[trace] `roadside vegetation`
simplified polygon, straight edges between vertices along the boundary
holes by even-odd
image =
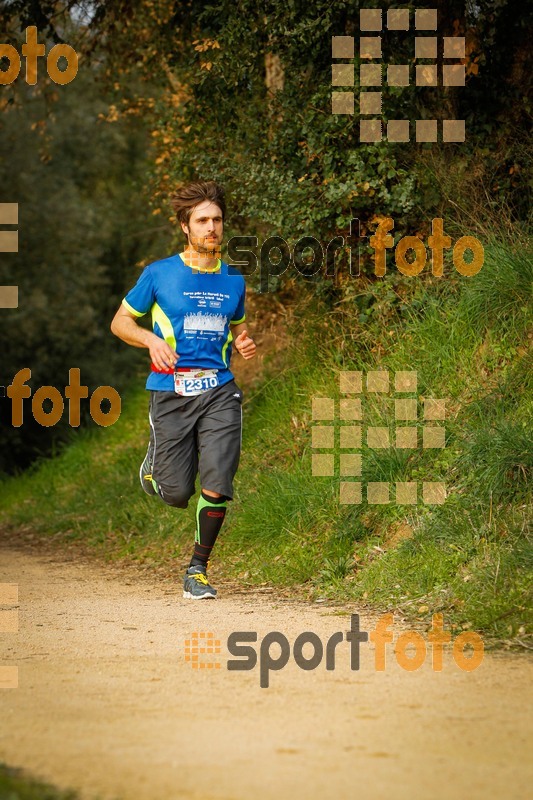
[[[22,248],[2,261],[1,284],[20,284],[20,308],[2,310],[1,346],[5,386],[20,368],[32,368],[31,386],[66,386],[69,368],[78,367],[91,393],[100,384],[115,386],[122,396],[122,416],[113,426],[99,430],[83,405],[81,431],[70,429],[66,412],[56,426],[43,427],[34,420],[27,400],[23,426],[10,425],[10,400],[0,392],[0,521],[14,531],[83,543],[105,557],[134,559],[149,569],[181,571],[190,549],[196,504],[180,514],[141,493],[136,471],[146,449],[146,355],[111,336],[108,322],[145,264],[179,249],[183,242],[167,201],[176,184],[197,178],[217,180],[225,186],[230,211],[224,235],[258,235],[257,271],[247,277],[251,310],[261,289],[261,309],[250,329],[261,334],[267,318],[283,330],[284,340],[256,380],[244,383],[244,450],[234,498],[216,551],[215,576],[251,586],[266,582],[313,598],[364,603],[425,623],[439,610],[450,625],[481,630],[489,641],[528,647],[531,574],[528,503],[531,480],[531,150],[528,141],[531,119],[528,18],[518,0],[438,3],[438,37],[464,37],[464,87],[383,87],[383,119],[465,119],[465,142],[360,142],[357,114],[332,114],[332,36],[359,36],[359,9],[375,7],[371,0],[309,0],[305,5],[275,0],[265,8],[250,0],[237,3],[93,1],[81,15],[71,13],[72,3],[0,2],[6,24],[5,41],[20,49],[28,25],[36,24],[43,42],[70,42],[83,56],[76,79],[64,87],[15,81],[3,89],[0,175],[20,204]],[[403,396],[417,400],[417,449],[396,447],[393,392],[363,394],[364,426],[387,428],[391,446],[374,450],[362,436],[362,503],[341,503],[340,484],[360,477],[340,475],[340,372],[417,371],[417,390]],[[483,268],[471,278],[458,273],[447,250],[444,277],[433,277],[429,261],[422,273],[409,278],[398,271],[390,248],[386,275],[376,277],[369,239],[385,216],[394,219],[394,244],[409,234],[428,244],[432,219],[440,218],[453,242],[464,235],[476,236],[486,250]],[[304,250],[298,266],[281,273],[259,248],[269,236],[284,237],[291,249],[305,235],[322,243],[351,235],[351,220],[359,221],[361,275],[349,275],[348,248],[339,248],[333,276],[313,269]],[[393,65],[412,62],[415,5],[409,6],[410,34],[383,29],[383,60]],[[338,412],[334,421],[312,419],[313,397],[333,398]],[[443,505],[423,502],[421,483],[445,483],[447,495]],[[424,398],[445,399],[446,419],[423,422]],[[445,447],[422,447],[424,424],[445,427]],[[397,482],[418,484],[417,504],[394,503]],[[312,475],[312,453],[333,456],[334,475]],[[334,427],[334,448],[313,448],[313,428]],[[368,483],[390,484],[389,503],[367,503]],[[359,76],[360,52],[354,46],[354,76]]]
[[[236,495],[216,549],[217,574],[251,586],[263,583],[304,590],[309,598],[363,602],[382,611],[395,609],[412,620],[430,621],[432,613],[442,612],[449,626],[479,630],[490,640],[527,645],[531,604],[532,553],[528,518],[532,465],[531,440],[531,247],[526,239],[512,243],[494,242],[486,247],[484,268],[473,278],[460,277],[448,263],[443,279],[399,277],[397,272],[376,280],[346,277],[337,288],[337,300],[324,301],[302,277],[293,277],[284,288],[288,347],[276,355],[259,383],[245,393],[243,455],[236,483]],[[46,536],[82,542],[108,557],[133,559],[147,566],[174,566],[178,578],[190,547],[195,503],[180,513],[141,493],[136,472],[146,448],[146,395],[141,380],[124,396],[122,416],[113,427],[84,431],[63,453],[6,482],[0,503],[2,524],[27,527]],[[390,504],[368,504],[342,504],[339,497],[339,475],[339,409],[341,371],[417,371],[417,392],[402,396],[417,397],[418,419],[417,425],[419,447],[415,450],[394,447],[394,389],[380,396],[363,392],[364,425],[388,427],[392,447],[372,450],[362,438],[362,482],[390,482]],[[334,477],[313,477],[311,465],[312,449],[312,427],[331,424],[335,429]],[[424,504],[420,490],[416,506],[393,503],[395,481],[445,482],[448,495],[443,505]],[[447,420],[429,424],[445,426],[446,448],[421,448],[423,398],[445,398]],[[337,413],[334,422],[312,421],[312,397],[335,398]]]
[[[30,778],[25,771],[9,767],[0,763],[0,800],[78,800],[79,795],[71,790],[59,790],[50,785],[34,779]]]

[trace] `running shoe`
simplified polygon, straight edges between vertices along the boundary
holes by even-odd
[[[152,476],[153,463],[155,450],[155,437],[151,417],[150,415],[150,439],[146,455],[140,467],[139,474],[140,483],[144,491],[149,495],[155,495],[158,493],[156,489],[157,484],[153,481]]]
[[[188,568],[184,578],[184,586],[183,597],[190,599],[216,599],[217,591],[208,582],[205,567],[197,565]]]

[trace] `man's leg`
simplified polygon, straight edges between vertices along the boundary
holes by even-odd
[[[198,440],[197,423],[203,412],[202,396],[186,398],[171,392],[155,392],[151,393],[150,412],[151,440],[147,455],[141,467],[141,482],[146,481],[167,504],[185,509],[195,490],[195,480],[198,469]],[[185,575],[183,596],[192,599],[214,598],[217,592],[209,585],[206,575],[207,559],[221,524],[220,516],[225,514],[225,497],[216,492],[207,491],[200,499],[197,517],[197,532],[194,543],[202,557],[193,559]]]
[[[240,453],[242,425],[242,393],[233,381],[201,396],[201,413],[196,424],[199,453],[199,463],[202,491],[197,508],[197,527],[194,554],[184,580],[184,597],[195,599],[216,596],[216,591],[208,582],[206,573],[208,560],[225,517],[226,501],[233,498],[233,478],[237,469]]]
[[[184,579],[184,597],[191,599],[207,599],[216,597],[217,591],[209,583],[207,577],[208,560],[221,527],[226,511],[226,497],[217,493],[202,490],[198,501],[196,517],[196,529],[194,551]]]
[[[240,455],[242,423],[242,394],[233,380],[212,392],[206,393],[201,416],[198,420],[197,427],[199,454],[199,463],[202,491],[197,508],[197,524],[194,553],[191,562],[191,566],[197,565],[206,567],[225,517],[228,500],[233,498],[233,479],[237,469]]]
[[[150,420],[153,442],[152,471],[152,479],[155,490],[164,502],[173,507],[186,508],[189,500],[195,491],[195,481],[198,468],[198,458],[195,425],[196,417],[190,401],[196,398],[183,398],[172,392],[152,391],[150,401]]]
[[[207,568],[209,558],[224,520],[226,512],[226,496],[203,489],[198,502],[196,516],[196,530],[194,552],[189,566],[202,566]]]

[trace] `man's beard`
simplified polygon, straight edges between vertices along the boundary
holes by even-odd
[[[205,237],[197,237],[191,236],[189,239],[189,243],[198,253],[206,255],[220,255],[221,245],[217,238],[216,238],[209,242],[205,241]]]

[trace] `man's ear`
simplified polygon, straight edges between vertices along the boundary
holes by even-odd
[[[189,234],[188,226],[184,223],[185,222],[180,222],[181,227],[183,232],[184,232],[188,240]]]

